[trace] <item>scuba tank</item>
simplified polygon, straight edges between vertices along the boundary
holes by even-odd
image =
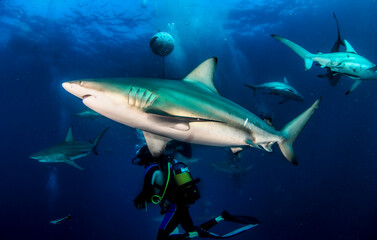
[[[171,170],[173,174],[173,177],[175,185],[175,194],[174,194],[177,202],[185,204],[192,204],[201,197],[198,189],[196,185],[200,180],[199,178],[195,179],[193,179],[189,170],[189,169],[184,163],[180,162],[176,162],[171,166]]]

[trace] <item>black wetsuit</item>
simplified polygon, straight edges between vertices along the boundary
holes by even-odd
[[[259,222],[256,218],[245,216],[238,216],[224,215],[225,211],[222,214],[223,220],[231,221],[247,225],[228,234],[222,235],[218,235],[207,231],[220,221],[214,218],[202,224],[198,227],[194,225],[191,217],[189,213],[189,205],[176,200],[174,191],[175,187],[174,184],[168,183],[167,189],[162,201],[159,204],[161,208],[161,213],[165,214],[158,231],[157,240],[178,240],[189,239],[190,233],[192,234],[196,232],[198,237],[214,238],[221,239],[237,235],[259,224]],[[145,168],[145,174],[143,190],[134,201],[135,206],[139,209],[144,209],[147,203],[152,202],[152,198],[155,193],[154,191],[156,187],[163,192],[166,186],[160,186],[156,184],[152,185],[152,181],[153,175],[156,171],[160,170],[166,173],[168,168],[166,163],[166,159],[162,160],[163,164],[152,163]],[[171,234],[178,226],[179,224],[187,232],[182,234]]]
[[[189,206],[184,204],[176,203],[172,190],[173,186],[168,186],[167,191],[165,195],[164,200],[159,204],[161,208],[161,212],[165,215],[163,220],[159,228],[158,233],[157,239],[159,240],[182,239],[186,239],[187,234],[178,234],[170,235],[175,229],[179,224],[186,232],[190,232],[194,231],[194,227],[192,219],[189,213]],[[134,201],[135,206],[139,209],[144,209],[146,204],[150,203],[153,195],[154,195],[154,187],[162,190],[166,186],[152,185],[152,178],[154,173],[162,168],[158,163],[152,163],[145,167],[145,173],[143,189]]]
[[[188,206],[180,204],[172,203],[167,206],[165,211],[166,211],[164,218],[159,228],[158,233],[157,240],[180,239],[186,239],[187,233],[183,234],[176,234],[170,235],[175,229],[179,224],[187,232],[191,232],[195,231],[193,222],[191,217],[189,213]]]

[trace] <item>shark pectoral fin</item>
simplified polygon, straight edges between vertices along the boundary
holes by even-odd
[[[157,157],[163,154],[163,153],[168,142],[172,140],[171,139],[158,135],[144,131],[143,130],[143,134],[149,150],[151,153],[153,157]]]
[[[214,78],[214,76],[217,64],[217,58],[215,57],[211,57],[213,58],[209,58],[203,62],[184,78],[183,81],[188,82],[200,84],[210,90],[211,92],[218,93],[217,89],[215,87],[213,82]]]
[[[73,167],[74,167],[82,171],[85,171],[85,169],[84,169],[78,165],[72,160],[67,160],[64,162],[72,166]]]
[[[351,87],[345,94],[346,95],[347,95],[353,91],[356,87],[358,87],[361,82],[362,81],[358,79],[356,80],[355,81]]]
[[[357,54],[356,53],[356,52],[351,45],[347,40],[344,40],[344,41],[346,48],[346,52],[353,53]]]
[[[309,69],[312,67],[313,61],[311,58],[306,58],[304,59],[305,65],[305,71],[311,70]]]
[[[72,132],[72,127],[71,125],[67,133],[65,140],[65,142],[73,142],[74,140]]]
[[[190,130],[190,126],[189,123],[194,122],[221,122],[219,121],[210,119],[194,117],[180,116],[172,115],[166,112],[158,110],[153,109],[149,109],[145,112],[150,114],[149,117],[150,118],[154,120],[159,122],[159,124],[170,127],[170,128],[181,131],[186,131]]]

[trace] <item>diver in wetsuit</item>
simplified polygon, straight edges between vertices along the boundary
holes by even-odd
[[[194,226],[192,219],[189,213],[189,205],[193,204],[200,196],[198,189],[196,185],[200,180],[196,179],[193,180],[188,168],[185,164],[178,162],[170,155],[163,155],[159,157],[153,157],[145,145],[139,151],[137,155],[132,161],[135,164],[145,167],[145,173],[143,189],[134,201],[136,209],[145,209],[147,204],[151,202],[158,204],[161,208],[161,214],[165,214],[164,218],[159,228],[157,240],[184,239],[190,239],[198,237],[221,238],[227,238],[236,235],[253,227],[260,223],[256,218],[245,216],[233,216],[225,211],[219,216],[199,226]],[[219,222],[224,220],[236,222],[246,225],[230,233],[223,235],[218,235],[207,231]],[[179,224],[187,232],[182,234],[172,234]]]

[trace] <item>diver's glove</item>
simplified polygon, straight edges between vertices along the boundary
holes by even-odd
[[[143,193],[140,193],[134,200],[134,205],[138,210],[142,210],[146,208],[147,201],[146,203],[145,197]]]

